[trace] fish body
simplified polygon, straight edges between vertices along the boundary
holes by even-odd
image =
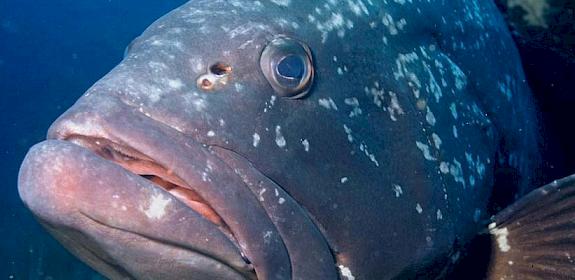
[[[130,45],[122,62],[91,88],[50,127],[48,140],[33,147],[22,165],[19,184],[21,198],[52,234],[80,258],[110,278],[167,279],[386,279],[424,275],[429,278],[446,273],[462,246],[485,227],[494,191],[517,195],[526,193],[538,183],[536,168],[540,159],[535,109],[514,44],[499,12],[491,1],[307,1],[301,0],[247,1],[190,1],[158,20]]]

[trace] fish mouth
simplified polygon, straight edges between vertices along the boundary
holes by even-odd
[[[144,154],[128,146],[124,146],[103,138],[94,137],[79,135],[71,135],[62,140],[76,144],[89,150],[101,157],[122,167],[128,171],[149,180],[153,185],[166,191],[207,220],[211,222],[215,225],[224,233],[239,247],[235,238],[229,227],[218,213],[212,208],[208,202],[204,199],[186,182],[171,170],[163,166]],[[195,186],[197,188],[202,186]]]
[[[48,139],[32,148],[21,166],[19,181],[19,193],[25,204],[56,238],[77,256],[100,272],[113,279],[127,276],[140,279],[179,279],[192,277],[196,279],[291,279],[291,266],[289,256],[282,239],[276,228],[256,197],[235,172],[206,146],[155,120],[120,106],[116,112],[104,119],[99,112],[72,109],[53,124],[48,133]]]
[[[111,279],[175,279],[195,275],[194,279],[257,279],[255,269],[244,253],[241,245],[222,217],[193,188],[206,187],[199,183],[191,184],[141,152],[106,139],[80,135],[71,135],[63,139],[44,141],[31,149],[21,169],[19,188],[21,197],[50,233],[72,252]],[[44,165],[49,160],[54,166]],[[198,263],[205,267],[198,269]],[[121,253],[115,248],[123,248]]]
[[[73,134],[61,139],[84,148],[92,152],[98,156],[108,161],[121,167],[130,173],[141,177],[149,181],[152,186],[165,191],[191,209],[200,216],[214,225],[221,231],[238,250],[245,264],[239,268],[236,263],[235,268],[248,279],[257,279],[254,268],[249,260],[243,252],[236,238],[225,221],[195,189],[205,187],[200,184],[186,182],[171,170],[165,167],[144,154],[128,146],[121,145],[104,138],[92,137],[83,135]],[[88,218],[102,226],[106,226],[120,231],[124,231],[161,243],[165,242],[152,237],[144,235],[117,227],[108,225],[102,222],[86,213],[82,213]]]

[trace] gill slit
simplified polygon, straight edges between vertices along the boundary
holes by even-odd
[[[294,196],[290,193],[278,183],[267,175],[261,171],[249,160],[241,154],[235,151],[217,144],[207,144],[209,149],[213,147],[225,150],[228,152],[232,153],[244,160],[258,172],[268,180],[280,188],[294,201],[295,201],[302,210],[306,216],[321,234],[321,236],[328,248],[334,262],[334,266],[338,267],[337,266],[337,256],[339,251],[327,237],[327,232],[321,223],[317,220],[315,216],[309,212],[307,208],[302,205],[301,202],[294,198]],[[233,169],[226,160],[222,160],[223,163],[230,168]],[[218,158],[221,158],[215,153],[213,154]],[[290,257],[290,263],[291,261],[291,255]],[[241,181],[245,184],[245,182]],[[256,195],[254,192],[254,196]],[[264,209],[266,208],[262,206]]]

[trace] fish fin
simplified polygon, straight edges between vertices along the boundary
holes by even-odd
[[[575,279],[575,175],[571,175],[535,190],[494,216],[488,230],[491,235],[491,256],[486,279]]]

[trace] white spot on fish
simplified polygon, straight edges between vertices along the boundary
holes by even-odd
[[[397,121],[397,116],[399,115],[403,115],[404,113],[403,109],[400,107],[397,96],[395,93],[391,92],[389,92],[389,95],[391,99],[390,102],[391,100],[389,107],[387,108],[389,112],[391,120],[393,121]]]
[[[172,88],[173,89],[177,90],[181,89],[184,85],[182,81],[179,79],[168,79],[167,82],[168,86]]]
[[[510,101],[513,95],[512,93],[513,81],[510,75],[505,75],[505,82],[498,82],[498,87],[502,94],[503,93],[505,95],[508,100],[509,101]]]
[[[360,149],[360,151],[364,152],[364,153],[375,165],[379,167],[379,163],[375,157],[375,155],[374,154],[369,152],[367,145],[363,143],[361,143],[359,147]]]
[[[348,177],[342,177],[340,180],[341,183],[343,184],[347,182],[349,180]]]
[[[326,42],[330,33],[334,31],[339,38],[345,37],[346,29],[351,29],[354,27],[354,23],[349,18],[345,18],[339,9],[333,9],[330,5],[334,6],[337,5],[336,1],[330,0],[330,3],[324,4],[325,12],[318,8],[315,9],[316,15],[310,14],[308,16],[308,21],[313,24],[315,24],[316,29],[321,33],[322,44]]]
[[[211,180],[207,172],[202,172],[202,181],[206,182],[211,181]]]
[[[449,173],[449,163],[445,162],[441,162],[440,165],[440,169],[441,173],[445,174]]]
[[[287,7],[290,5],[291,1],[292,0],[269,0],[272,2],[276,4],[277,5]]]
[[[260,135],[258,133],[254,133],[253,136],[253,146],[256,147],[259,145],[260,139]]]
[[[495,235],[498,245],[499,248],[501,252],[508,252],[511,248],[508,242],[508,238],[509,232],[507,228],[506,227],[501,229],[496,228],[496,223],[492,223],[488,226],[490,234]]]
[[[266,231],[263,235],[264,242],[265,244],[269,244],[271,241],[271,240],[273,233],[272,231]]]
[[[367,8],[363,2],[361,1],[363,0],[347,0],[348,5],[349,7],[356,16],[369,15],[369,12]]]
[[[286,140],[283,136],[281,132],[281,126],[277,125],[275,129],[276,136],[276,140],[275,140],[278,147],[283,148],[287,145]]]
[[[398,199],[403,193],[403,191],[401,186],[396,184],[393,184],[393,190],[395,193],[395,195]]]
[[[264,188],[265,189],[261,189],[259,192],[259,201],[263,201],[262,202],[265,200],[263,196],[263,194],[268,190]]]
[[[433,93],[434,97],[435,97],[435,101],[439,103],[440,99],[443,95],[442,91],[433,74],[429,67],[425,62],[424,66],[429,76],[429,84],[428,88],[431,93]],[[423,48],[421,50],[426,56],[426,54]]]
[[[239,83],[235,83],[234,86],[237,92],[242,92],[244,88],[244,86],[243,85]]]
[[[416,210],[420,215],[423,211],[423,210],[422,206],[418,203],[416,205]]]
[[[454,159],[452,165],[450,165],[450,173],[453,177],[455,181],[461,183],[465,188],[465,181],[463,177],[463,172],[461,164],[457,159]]]
[[[214,137],[215,136],[215,132],[211,130],[207,132],[207,136],[210,137]]]
[[[278,203],[281,204],[285,203],[285,199],[282,197],[281,196],[278,200]]]
[[[435,133],[433,133],[432,136],[433,141],[435,145],[436,149],[440,149],[440,147],[442,143],[442,141],[439,136]]]
[[[350,106],[352,106],[352,110],[349,114],[350,119],[351,118],[362,114],[362,110],[359,106],[359,102],[357,98],[353,97],[354,98],[346,98],[344,101],[344,103]]]
[[[433,161],[437,160],[436,158],[431,155],[430,151],[429,146],[425,144],[418,141],[416,141],[416,145],[418,149],[422,152],[425,159],[428,160]]]
[[[479,161],[479,157],[478,159],[477,164],[477,172],[479,175],[480,179],[482,179],[485,174],[485,164]],[[489,160],[488,158],[488,162],[489,164]]]
[[[331,98],[327,99],[322,98],[318,100],[319,105],[327,109],[339,110],[335,103]]]
[[[430,109],[431,108],[427,107],[426,120],[430,125],[434,126],[436,122],[436,119],[433,113]]]
[[[408,69],[408,65],[413,63],[419,59],[419,56],[414,52],[404,54],[400,54],[396,60],[397,71],[394,71],[394,76],[396,80],[403,78],[407,81],[408,84],[411,88],[415,98],[419,98],[420,94],[421,82],[415,73]]]
[[[151,198],[148,207],[148,209],[143,210],[145,214],[148,218],[154,219],[158,219],[162,218],[165,214],[165,209],[171,201],[171,198],[167,198],[161,193],[157,193],[159,194],[154,194]]]
[[[458,66],[458,65],[454,63],[451,59],[447,58],[449,62],[451,65],[451,69],[453,74],[455,78],[455,85],[458,90],[462,90],[467,84],[467,78],[465,74]]]
[[[383,15],[382,22],[388,29],[390,35],[397,35],[398,33],[399,26],[398,25],[399,22],[395,22],[391,14],[386,13]],[[402,29],[404,24],[400,24]]]
[[[438,209],[436,215],[437,220],[442,220],[443,218],[443,217],[442,213],[440,209]]]
[[[307,152],[309,152],[310,145],[308,140],[306,139],[302,139],[301,142],[304,147],[304,150]]]
[[[352,273],[350,269],[349,268],[342,265],[339,265],[338,267],[342,276],[342,279],[345,280],[355,280],[355,278]]]
[[[344,124],[343,126],[345,131],[347,135],[348,140],[351,144],[354,140],[354,139],[352,135],[352,131],[348,126]]]
[[[451,103],[450,108],[451,113],[454,119],[457,119],[458,118],[458,114],[457,110],[456,105],[455,103]]]

